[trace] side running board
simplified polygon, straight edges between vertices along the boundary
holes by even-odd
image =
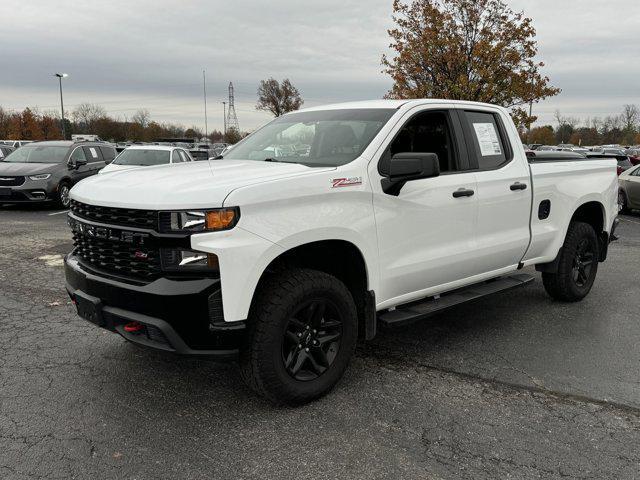
[[[423,319],[452,307],[496,293],[525,285],[533,281],[534,277],[527,274],[514,274],[465,287],[437,296],[399,306],[395,309],[390,311],[384,311],[378,314],[378,319],[382,327],[393,328],[407,325]]]

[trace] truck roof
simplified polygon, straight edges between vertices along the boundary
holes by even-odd
[[[350,109],[380,109],[384,108],[393,109],[398,109],[404,106],[409,107],[417,105],[448,103],[454,105],[471,105],[496,108],[500,106],[491,104],[478,102],[443,99],[406,99],[400,100],[380,99],[375,100],[359,101],[332,104],[306,108],[298,111],[314,111],[327,110]]]

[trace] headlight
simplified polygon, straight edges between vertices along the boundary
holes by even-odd
[[[50,178],[51,176],[51,174],[47,173],[43,174],[39,174],[31,176],[29,176],[29,179],[34,181],[41,180],[46,180]]]
[[[185,249],[175,249],[163,248],[161,251],[161,262],[163,271],[198,272],[218,272],[219,268],[218,257],[214,254]]]
[[[167,233],[193,233],[209,231],[219,231],[232,229],[238,222],[240,215],[239,208],[233,207],[208,210],[194,210],[186,211],[160,212],[160,223],[161,231]]]

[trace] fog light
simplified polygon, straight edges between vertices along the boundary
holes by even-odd
[[[219,263],[218,258],[215,254],[185,249],[161,249],[161,255],[162,267],[164,271],[190,271],[215,272],[219,271]]]
[[[43,199],[46,197],[46,193],[43,191],[32,191],[31,194],[32,198],[39,199]]]

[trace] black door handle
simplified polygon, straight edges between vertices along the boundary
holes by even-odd
[[[521,190],[525,190],[527,187],[527,185],[523,183],[517,182],[510,186],[510,190],[514,191]]]
[[[474,190],[473,190],[462,188],[459,189],[453,192],[453,197],[455,198],[466,197],[470,197],[474,195]]]

